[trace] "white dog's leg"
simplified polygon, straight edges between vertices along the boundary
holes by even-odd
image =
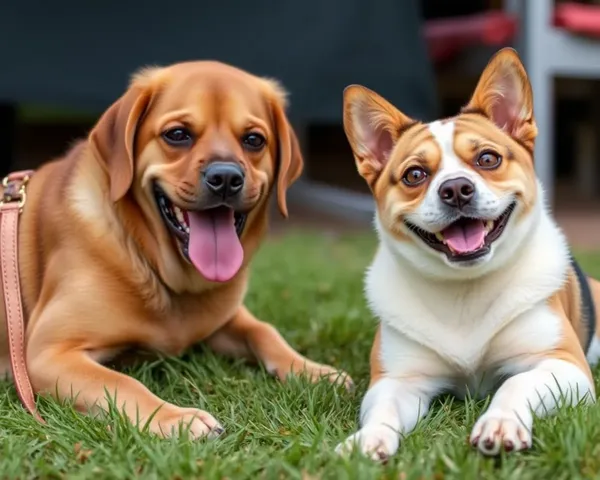
[[[532,437],[533,415],[540,417],[554,413],[560,405],[577,405],[580,401],[595,402],[594,387],[588,375],[576,364],[562,359],[550,358],[542,361],[532,370],[512,376],[499,388],[488,409],[477,421],[471,434],[471,443],[486,455],[497,455],[503,447],[505,451],[522,450],[532,446]]]
[[[413,430],[419,419],[427,413],[432,396],[427,394],[415,384],[414,380],[398,380],[384,377],[379,380],[369,389],[362,402],[360,420],[361,427],[359,431],[349,437],[335,448],[338,454],[347,454],[356,449],[376,460],[384,460],[395,453],[399,446],[400,436],[408,433]]]

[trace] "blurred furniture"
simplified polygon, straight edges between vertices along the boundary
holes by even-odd
[[[510,12],[499,10],[490,10],[484,12],[468,15],[426,21],[424,28],[424,34],[431,57],[437,63],[451,60],[468,48],[481,45],[498,47],[511,44],[516,33],[518,21],[517,17]]]
[[[591,79],[600,79],[600,5],[575,2],[555,2],[551,0],[505,0],[508,12],[518,15],[522,19],[520,35],[516,42],[516,46],[523,56],[534,93],[534,108],[539,133],[536,142],[536,170],[552,200],[555,162],[553,154],[554,118],[554,104],[555,100],[554,81],[556,77]],[[575,156],[577,164],[578,189],[589,197],[598,191],[599,163],[598,134],[589,124],[582,126],[578,134],[579,151]],[[593,123],[600,124],[600,91],[596,90],[596,94],[592,95],[593,109]]]

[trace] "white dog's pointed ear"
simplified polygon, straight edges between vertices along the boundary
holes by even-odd
[[[511,48],[504,48],[494,55],[484,70],[468,105],[464,108],[462,112],[477,111],[483,114],[508,134],[525,144],[531,143],[531,148],[537,132],[533,111],[533,98],[532,89],[525,69],[516,51]]]
[[[344,91],[344,110],[343,119],[345,132],[353,152],[359,173],[366,180],[368,184],[372,185],[386,164],[402,129],[415,121],[406,116],[385,99],[376,93],[360,85],[350,85]]]

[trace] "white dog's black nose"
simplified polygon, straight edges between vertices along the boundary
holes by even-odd
[[[241,191],[244,185],[244,173],[240,166],[231,162],[213,162],[203,171],[203,182],[210,191],[216,195],[225,199],[231,198]]]
[[[440,199],[446,204],[452,207],[459,208],[459,209],[470,203],[475,193],[475,185],[470,180],[465,177],[454,178],[443,182],[438,191]]]

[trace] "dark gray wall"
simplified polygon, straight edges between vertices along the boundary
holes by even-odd
[[[215,59],[231,63],[255,73],[279,78],[291,93],[292,114],[298,119],[320,122],[340,122],[342,90],[349,83],[361,83],[381,93],[408,114],[426,119],[436,116],[436,106],[432,71],[420,32],[419,1],[412,0],[286,0],[163,2],[153,0],[144,2],[85,0],[24,1],[0,0],[0,101],[39,103],[102,110],[122,93],[131,73],[141,66],[195,59]]]

